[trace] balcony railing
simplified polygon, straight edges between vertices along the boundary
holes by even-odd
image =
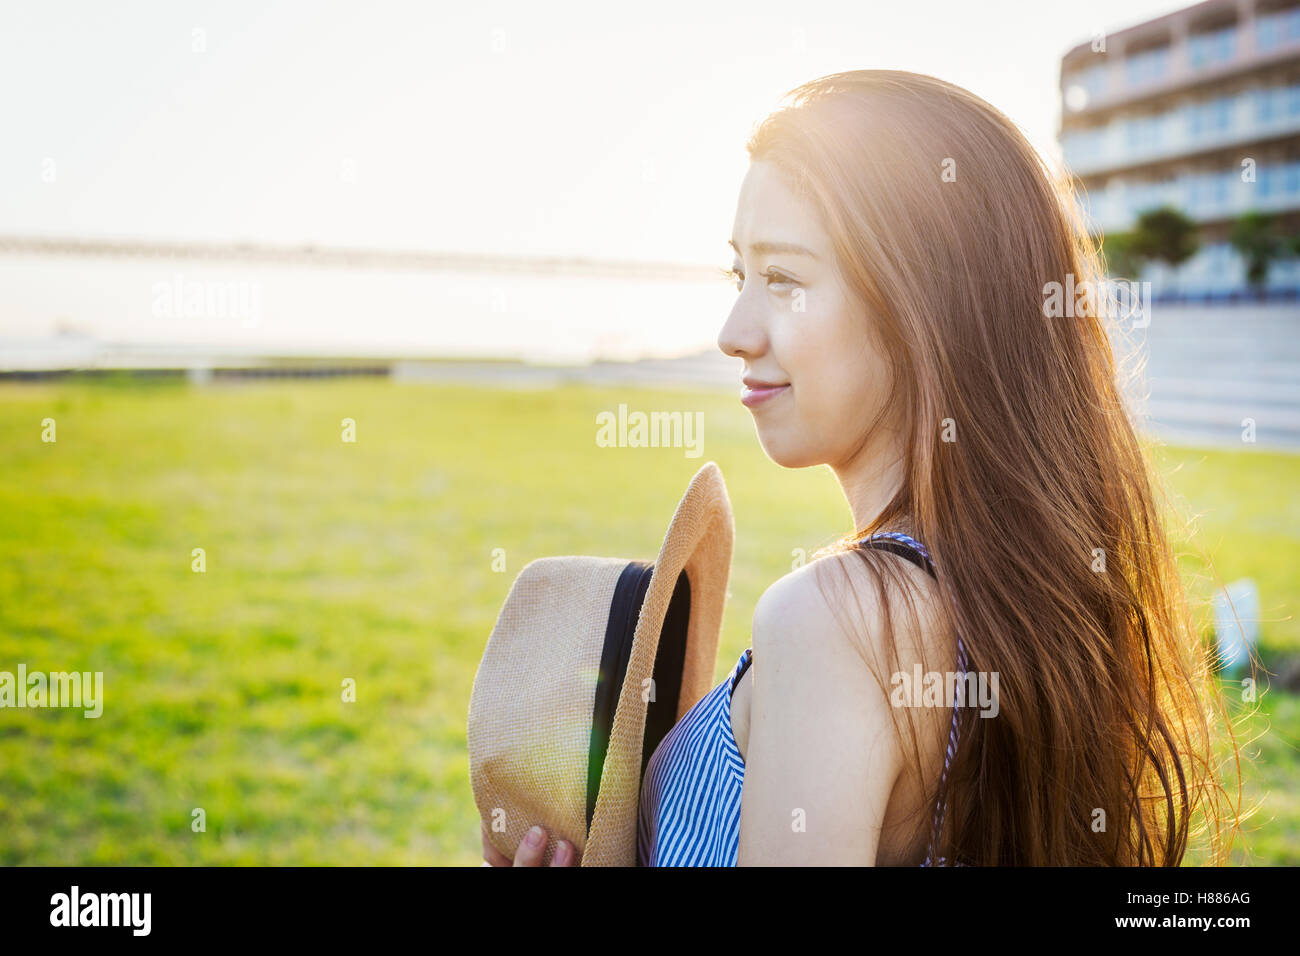
[[[1203,245],[1191,259],[1176,268],[1157,262],[1148,263],[1136,278],[1152,282],[1152,297],[1156,300],[1176,300],[1209,302],[1257,300],[1261,295],[1270,300],[1294,301],[1300,295],[1300,259],[1292,257],[1277,259],[1271,263],[1266,282],[1262,290],[1251,289],[1247,282],[1245,261],[1229,243],[1221,241]]]
[[[1300,160],[1259,166],[1253,170],[1254,180],[1243,179],[1244,169],[1211,173],[1186,174],[1164,183],[1123,182],[1082,195],[1082,207],[1091,227],[1099,231],[1124,230],[1130,228],[1141,211],[1165,205],[1175,206],[1195,221],[1208,221],[1234,218],[1248,211],[1281,212],[1300,209]]]
[[[1253,57],[1271,57],[1290,48],[1300,49],[1300,5],[1281,11],[1260,15],[1246,22],[1213,31],[1191,34],[1183,41],[1171,40],[1170,44],[1134,53],[1113,64],[1104,61],[1075,70],[1062,78],[1066,113],[1121,100],[1175,82],[1191,82],[1200,73],[1220,71],[1240,61],[1253,45]],[[1253,44],[1242,43],[1245,31],[1250,31]],[[1082,90],[1082,96],[1069,94],[1073,87]],[[1181,69],[1178,55],[1180,48],[1184,54]]]
[[[1193,152],[1229,146],[1292,133],[1300,133],[1300,82],[1286,86],[1246,90],[1146,116],[1117,119],[1099,128],[1066,132],[1061,139],[1065,162],[1076,175],[1084,175],[1177,157]]]

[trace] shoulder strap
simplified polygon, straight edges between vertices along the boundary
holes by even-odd
[[[895,536],[895,533],[885,533],[877,535],[872,535],[862,539],[856,544],[859,548],[888,551],[905,558],[923,569],[933,577],[937,577],[933,564],[927,553],[917,544],[907,543],[915,539],[907,539],[901,535]]]
[[[901,556],[923,568],[937,580],[935,568],[923,544],[910,536],[897,532],[883,532],[868,536],[857,543],[858,547],[889,551]],[[944,763],[940,779],[940,789],[946,784],[951,763],[955,756],[958,744],[960,701],[954,700]],[[946,814],[947,806],[946,801],[935,806],[929,851],[923,866],[935,866],[936,846],[941,834]],[[956,637],[957,661],[957,672],[964,674],[968,669],[966,650],[959,632]],[[941,858],[937,862],[942,865],[948,862]]]
[[[925,547],[917,540],[899,532],[884,532],[862,538],[857,543],[858,547],[889,551],[905,558],[925,570],[937,580],[937,574],[932,561]],[[968,669],[966,652],[960,633],[956,637],[958,670],[963,673]]]
[[[891,532],[882,532],[859,540],[855,546],[868,549],[888,551],[909,560],[937,579],[936,571],[928,554],[919,542],[901,533]],[[744,673],[752,662],[752,651],[740,667],[731,682],[730,694],[734,696],[735,689]],[[959,670],[965,671],[965,656],[959,635],[958,648]]]

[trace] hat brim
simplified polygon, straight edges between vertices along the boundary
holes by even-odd
[[[724,481],[718,465],[710,460],[695,474],[678,504],[657,557],[641,609],[613,723],[592,820],[582,858],[582,866],[635,866],[639,796],[648,704],[643,689],[653,674],[661,632],[680,576],[685,572],[691,597],[676,717],[677,721],[711,689],[727,589],[734,538],[734,518]]]

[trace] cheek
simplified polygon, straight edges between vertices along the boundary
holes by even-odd
[[[795,395],[800,414],[819,426],[830,425],[838,431],[858,420],[867,421],[887,400],[888,379],[887,364],[872,342],[863,325],[863,319],[840,300],[820,308],[810,299],[808,314],[794,316],[804,321],[784,323],[781,347],[786,357],[783,366],[795,384]]]
[[[860,440],[888,397],[879,378],[862,361],[855,361],[851,355],[845,355],[831,363],[813,385],[813,392],[806,406],[802,400],[798,403],[801,417],[805,418],[824,438],[852,445]]]
[[[810,301],[809,314],[802,316],[803,324],[789,324],[787,350],[792,359],[787,369],[797,386],[806,392],[822,395],[837,393],[849,401],[860,403],[879,386],[885,364],[868,337],[861,318],[838,300],[814,311],[816,303]]]

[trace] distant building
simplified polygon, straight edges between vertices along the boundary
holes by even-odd
[[[1081,44],[1064,55],[1061,66],[1062,121],[1060,139],[1065,161],[1076,178],[1092,228],[1101,233],[1131,229],[1139,211],[1172,204],[1200,225],[1202,246],[1197,255],[1176,270],[1154,264],[1145,273],[1157,298],[1232,300],[1246,293],[1245,266],[1227,240],[1232,219],[1250,210],[1281,214],[1284,232],[1300,235],[1300,0],[1208,0],[1185,9]],[[1268,295],[1289,298],[1300,296],[1300,258],[1276,261],[1269,274]]]

